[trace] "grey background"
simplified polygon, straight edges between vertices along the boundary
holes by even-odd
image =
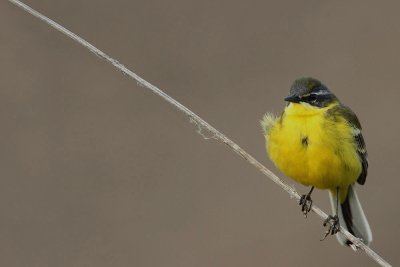
[[[376,266],[362,253],[339,246],[335,238],[319,242],[324,231],[321,220],[315,215],[304,218],[295,202],[254,168],[221,144],[203,139],[186,117],[158,97],[124,76],[77,44],[6,1],[0,2],[0,148],[0,266],[317,266]],[[373,248],[395,266],[400,264],[398,243],[399,237],[399,122],[400,18],[398,1],[323,2],[319,1],[121,1],[87,1],[31,0],[26,3],[88,40],[184,104],[231,138],[271,169],[276,171],[266,156],[263,138],[258,121],[266,111],[281,112],[290,83],[296,78],[306,75],[315,76],[328,85],[344,103],[352,107],[361,120],[369,153],[370,167],[366,185],[357,189],[374,233]],[[315,203],[329,211],[327,192],[314,193]],[[287,179],[302,193],[305,188]]]

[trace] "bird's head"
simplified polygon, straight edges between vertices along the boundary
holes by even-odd
[[[333,102],[338,101],[335,95],[329,91],[327,87],[318,80],[310,77],[305,77],[307,78],[302,78],[295,80],[290,89],[289,96],[285,98],[285,101],[296,103],[305,103],[319,108],[326,107],[333,103]]]

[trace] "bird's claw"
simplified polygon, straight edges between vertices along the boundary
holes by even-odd
[[[325,220],[323,224],[324,227],[329,224],[329,228],[328,229],[325,233],[324,237],[320,240],[322,241],[326,239],[326,238],[329,234],[333,235],[340,231],[340,227],[339,220],[338,216],[336,214],[335,216],[329,215]]]
[[[301,207],[301,209],[305,217],[307,217],[307,215],[311,210],[313,201],[312,200],[309,194],[303,194],[300,199],[299,204]]]

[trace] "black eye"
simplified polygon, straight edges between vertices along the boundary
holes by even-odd
[[[316,100],[317,100],[317,96],[312,94],[313,95],[309,95],[307,98],[308,101],[312,102]]]

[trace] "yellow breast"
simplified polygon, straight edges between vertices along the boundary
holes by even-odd
[[[286,108],[282,117],[277,119],[266,135],[268,155],[271,159],[284,174],[307,186],[313,186],[324,189],[334,189],[337,187],[346,187],[355,182],[362,171],[361,163],[357,152],[351,128],[344,119],[338,119],[334,120],[329,118],[325,115],[327,110],[338,104],[335,103],[325,108],[318,108],[305,104],[290,103]]]

